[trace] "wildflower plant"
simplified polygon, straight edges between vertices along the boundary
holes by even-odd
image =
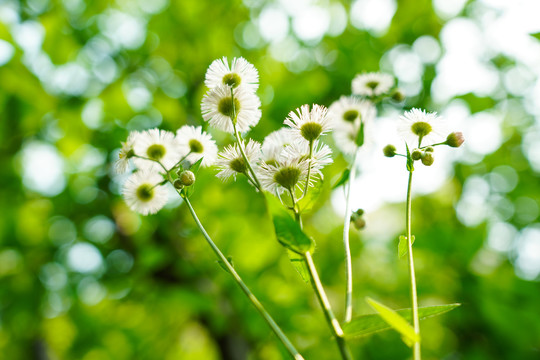
[[[214,167],[217,171],[216,176],[223,181],[235,180],[243,175],[254,188],[254,193],[264,197],[271,216],[278,242],[284,246],[292,264],[306,282],[310,284],[317,298],[342,360],[349,360],[353,358],[347,344],[348,339],[391,328],[398,330],[407,342],[414,345],[415,360],[420,358],[419,342],[420,338],[418,319],[448,311],[456,304],[418,309],[412,252],[412,237],[410,226],[411,180],[414,161],[420,160],[426,167],[433,163],[434,148],[440,145],[459,147],[463,142],[462,133],[450,133],[443,142],[433,142],[445,133],[436,114],[414,109],[402,116],[399,130],[406,140],[406,155],[399,154],[395,146],[389,145],[384,150],[384,156],[406,156],[409,175],[407,203],[407,235],[400,237],[399,254],[409,253],[412,312],[408,309],[397,312],[371,299],[367,302],[379,313],[353,317],[352,296],[353,273],[349,242],[350,222],[360,229],[364,227],[363,210],[351,211],[351,187],[355,178],[357,158],[370,141],[372,124],[376,117],[376,104],[388,98],[396,99],[402,93],[394,87],[394,80],[390,75],[374,73],[358,75],[353,81],[353,95],[342,97],[328,108],[317,104],[300,106],[286,116],[280,129],[271,133],[260,143],[247,137],[246,133],[261,120],[260,101],[256,93],[258,86],[258,72],[254,66],[242,58],[234,58],[231,63],[224,57],[213,62],[207,70],[205,84],[209,88],[201,103],[202,118],[213,128],[234,135],[234,143],[226,145],[220,152],[211,135],[200,126],[182,126],[175,133],[158,129],[131,132],[122,147],[114,168],[120,173],[126,172],[132,160],[136,170],[124,184],[124,198],[130,209],[144,215],[155,214],[166,204],[169,194],[167,187],[174,189],[183,200],[205,239],[219,260],[270,327],[292,358],[299,360],[302,356],[262,304],[246,285],[229,260],[222,252],[206,231],[190,200],[191,190],[196,183],[197,173],[201,167]],[[347,280],[345,299],[346,309],[343,322],[337,319],[319,276],[313,257],[316,241],[304,233],[302,217],[308,209],[307,203],[315,199],[324,178],[324,168],[333,163],[332,151],[325,141],[332,132],[338,148],[346,156],[352,159],[336,186],[346,185],[346,204],[343,235]],[[414,328],[408,322],[412,317]]]

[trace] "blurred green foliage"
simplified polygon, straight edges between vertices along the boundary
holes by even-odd
[[[287,354],[230,277],[218,265],[184,206],[171,206],[154,216],[142,217],[128,210],[119,194],[123,178],[113,175],[110,166],[129,130],[159,127],[173,131],[184,124],[203,124],[200,111],[205,69],[216,57],[244,56],[259,69],[263,119],[250,135],[258,140],[279,127],[288,112],[304,103],[329,104],[343,94],[349,94],[351,78],[360,71],[377,71],[398,44],[409,46],[424,34],[437,38],[450,17],[437,16],[430,1],[400,0],[388,29],[379,34],[353,26],[348,15],[354,5],[344,1],[323,1],[318,4],[334,15],[330,28],[336,33],[307,41],[287,27],[288,48],[268,42],[258,31],[262,12],[283,3],[260,0],[231,1],[134,1],[31,0],[0,2],[0,229],[0,355],[6,359],[282,359]],[[453,96],[473,114],[498,109],[503,116],[499,149],[459,160],[454,166],[454,173],[435,194],[417,197],[413,205],[418,286],[421,305],[461,302],[463,306],[443,316],[422,322],[424,359],[539,359],[540,339],[538,265],[538,209],[540,196],[538,159],[532,159],[538,124],[524,94],[516,94],[500,84],[492,94],[467,92]],[[337,353],[313,293],[292,268],[284,250],[276,241],[262,197],[256,196],[244,179],[223,185],[209,168],[200,172],[192,202],[211,236],[234,261],[235,268],[307,359],[333,359]],[[367,295],[395,308],[408,307],[407,264],[396,257],[397,238],[403,231],[403,204],[388,204],[367,216],[368,231],[353,233],[352,248],[355,277],[355,314],[372,313],[364,300]],[[344,268],[340,218],[331,205],[331,182],[337,180],[347,163],[340,155],[328,170],[320,203],[305,220],[306,231],[317,240],[316,264],[338,316],[343,314]],[[357,359],[406,359],[410,352],[395,332],[387,332],[350,342]],[[408,98],[404,107],[419,106],[435,111],[448,104],[433,101],[432,84],[440,69],[436,61],[425,65],[419,91]],[[495,51],[488,60],[500,76],[518,62],[507,54]],[[455,16],[474,18],[485,3],[471,0]],[[485,196],[472,204],[464,196],[467,187]],[[228,134],[212,133],[221,145],[232,141]],[[508,243],[493,247],[500,233]]]

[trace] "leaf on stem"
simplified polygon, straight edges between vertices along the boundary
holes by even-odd
[[[203,161],[203,157],[202,156],[199,160],[190,166],[189,170],[197,177],[199,169],[200,169],[202,161]],[[186,188],[186,196],[189,197],[194,193],[195,189],[195,184]]]
[[[273,222],[277,239],[284,247],[298,254],[304,254],[308,251],[313,251],[314,247],[314,241],[303,232],[300,226],[275,198],[270,195],[266,195],[267,203]]]
[[[350,175],[350,171],[349,169],[345,169],[342,174],[338,181],[332,186],[332,190],[344,184],[348,181]]]
[[[414,329],[405,318],[398,313],[392,309],[368,297],[366,300],[371,307],[378,312],[379,316],[387,323],[401,334],[404,338],[405,343],[410,346],[410,343],[420,342],[419,334],[416,333]]]
[[[398,256],[399,258],[403,258],[408,252],[408,244],[407,237],[403,235],[400,235],[399,237],[398,250]],[[415,238],[415,236],[413,235],[411,236],[412,244],[414,244]]]
[[[359,131],[355,140],[355,142],[358,147],[361,147],[364,143],[364,122],[362,121],[360,125],[360,127]]]
[[[217,260],[216,262],[218,263],[220,267],[228,273],[230,273],[230,272],[223,260]],[[230,265],[234,268],[234,264],[232,260],[232,257],[228,256],[227,255],[227,259]]]
[[[406,166],[408,171],[410,172],[414,171],[414,160],[413,160],[408,146],[406,142],[405,146],[406,145],[407,158],[407,162]]]
[[[322,180],[321,180],[319,185],[309,189],[309,190],[306,194],[302,199],[298,201],[298,206],[299,208],[302,213],[311,210],[316,203],[316,201],[320,195],[323,191],[323,185],[324,181]]]
[[[353,318],[349,323],[344,325],[343,329],[345,333],[345,337],[348,338],[362,337],[375,333],[388,330],[392,328],[389,324],[382,319],[378,314],[368,314]],[[450,311],[462,304],[457,303],[452,304],[439,305],[423,307],[419,307],[419,319],[423,320],[430,317],[437,316]],[[409,307],[405,309],[395,310],[395,312],[401,316],[407,321],[412,321],[412,311]]]
[[[309,271],[305,262],[304,257],[292,251],[287,249],[287,253],[291,262],[292,265],[300,275],[305,283],[309,283],[310,280],[309,275]]]

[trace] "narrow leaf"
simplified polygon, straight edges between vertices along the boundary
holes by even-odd
[[[309,283],[309,272],[306,264],[302,256],[292,251],[287,249],[287,252],[292,265],[300,275],[305,283]]]
[[[538,40],[540,40],[540,33],[534,33],[532,34],[528,34],[531,36],[537,39]]]
[[[410,172],[414,171],[414,160],[413,160],[408,146],[406,142],[405,144],[406,146],[407,162],[406,166],[408,171]]]
[[[344,325],[343,329],[347,338],[352,338],[366,336],[375,333],[391,329],[391,326],[386,323],[378,314],[369,314],[353,318],[350,322]],[[458,302],[453,304],[441,305],[422,307],[419,308],[419,316],[420,320],[446,313],[461,305]],[[412,321],[412,312],[410,308],[398,310],[395,311],[404,318],[408,322]]]
[[[409,322],[398,313],[390,308],[370,298],[365,299],[371,307],[376,310],[382,319],[401,334],[401,335],[411,342],[419,342],[420,340],[419,334],[415,332],[413,327],[409,323]],[[404,342],[409,345],[409,341]]]
[[[314,249],[314,241],[306,235],[302,230],[299,225],[275,198],[270,195],[267,195],[267,202],[273,222],[277,239],[280,243],[288,249],[298,254],[303,254]]]
[[[356,145],[360,147],[361,146],[364,144],[364,122],[362,121],[360,125],[360,127],[359,131],[355,140]]]
[[[408,244],[407,237],[403,235],[400,235],[399,237],[398,250],[398,256],[399,258],[403,258],[408,252]],[[416,237],[413,235],[411,237],[413,245]]]
[[[190,166],[190,171],[192,171],[196,176],[201,166],[202,160],[203,162],[203,158],[202,156],[199,160]]]
[[[349,169],[345,169],[342,174],[338,181],[332,186],[332,190],[344,184],[348,181],[350,175],[350,171]]]
[[[230,272],[225,263],[221,260],[217,260],[217,262],[221,268],[227,272],[227,273],[231,273]],[[233,260],[232,262],[232,257],[228,256],[227,259],[229,263],[230,263],[232,267],[234,267]]]

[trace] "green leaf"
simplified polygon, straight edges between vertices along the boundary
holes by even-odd
[[[221,268],[227,272],[228,273],[230,273],[229,269],[227,267],[223,261],[221,260],[217,260],[217,262]],[[233,265],[232,257],[228,256],[227,257],[228,262],[231,264],[231,265],[234,269],[234,263]]]
[[[292,265],[300,275],[305,283],[309,283],[309,271],[305,262],[302,256],[292,251],[287,249],[287,252]]]
[[[538,40],[540,40],[540,32],[538,33],[528,34],[531,36],[537,39]]]
[[[304,198],[299,201],[298,202],[298,206],[299,208],[303,213],[312,209],[315,204],[318,197],[319,197],[323,190],[324,185],[323,184],[323,180],[321,180],[319,184],[319,185],[309,189],[309,190]]]
[[[359,131],[355,140],[356,145],[360,147],[361,146],[364,144],[364,122],[362,121],[360,125],[360,127]]]
[[[403,258],[408,252],[408,246],[407,237],[403,235],[400,235],[399,237],[398,250],[398,256],[399,258]],[[416,237],[413,235],[411,237],[413,245]]]
[[[344,184],[348,181],[350,175],[350,171],[349,169],[345,169],[342,174],[338,181],[332,186],[332,190]]]
[[[203,160],[203,158],[202,156],[199,160],[190,166],[190,171],[191,171],[196,175],[197,175],[200,168],[201,164]]]
[[[410,346],[410,342],[414,343],[420,341],[419,333],[418,335],[414,329],[405,318],[398,313],[392,309],[368,297],[366,300],[371,307],[376,310],[382,319],[401,334],[405,339],[405,343]]]
[[[279,201],[270,195],[267,194],[266,196],[269,209],[273,222],[277,239],[280,243],[288,249],[300,255],[305,253],[308,251],[313,251],[314,247],[314,241],[305,234],[300,227],[300,226],[292,217]]]
[[[413,160],[408,146],[406,142],[405,144],[406,146],[407,160],[407,164],[406,166],[408,171],[410,172],[414,171],[414,160]]]
[[[352,338],[366,336],[375,333],[391,329],[391,326],[386,323],[378,314],[369,314],[353,318],[350,322],[344,325],[343,329],[347,338]],[[456,303],[455,304],[437,305],[433,306],[421,307],[419,309],[419,316],[420,320],[439,315],[448,312],[461,305],[462,304]],[[410,308],[402,309],[395,311],[407,321],[412,321],[412,312]]]

